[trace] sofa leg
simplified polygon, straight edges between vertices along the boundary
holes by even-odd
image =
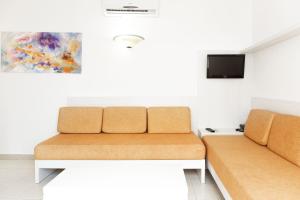
[[[39,184],[37,183],[39,183],[50,175],[57,170],[53,169],[47,169],[39,168],[35,168],[35,183]]]
[[[202,168],[201,171],[201,183],[204,184],[205,184],[205,168]]]

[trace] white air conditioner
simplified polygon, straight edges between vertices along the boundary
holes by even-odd
[[[102,3],[103,8],[105,17],[106,16],[121,16],[128,15],[147,16],[158,16],[159,6],[159,0],[103,0]]]

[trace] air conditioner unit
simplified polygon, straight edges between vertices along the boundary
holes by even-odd
[[[103,8],[105,17],[106,16],[121,16],[128,15],[147,16],[158,16],[159,6],[159,0],[103,0],[102,3]]]

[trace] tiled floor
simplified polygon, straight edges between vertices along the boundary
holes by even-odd
[[[53,174],[40,184],[34,184],[34,161],[30,160],[0,160],[0,200],[42,200],[42,187],[54,178],[58,174]],[[185,172],[189,190],[189,200],[224,200],[218,189],[209,172],[207,171],[206,184],[200,184],[200,178],[196,170],[186,170]]]

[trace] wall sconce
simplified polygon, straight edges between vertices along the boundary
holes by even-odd
[[[126,47],[127,48],[132,48],[138,44],[142,41],[145,40],[144,37],[137,35],[118,35],[114,37],[113,40],[118,43],[122,46]]]

